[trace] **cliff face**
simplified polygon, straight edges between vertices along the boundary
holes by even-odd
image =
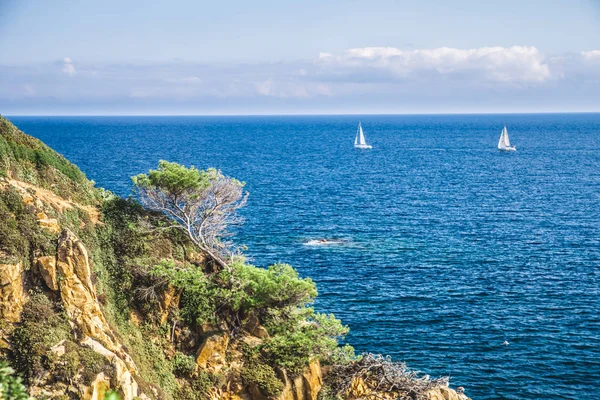
[[[161,217],[147,213],[134,202],[117,198],[93,186],[78,169],[42,143],[22,133],[0,116],[0,319],[0,358],[9,362],[25,379],[31,395],[41,399],[103,399],[108,391],[115,390],[123,400],[141,399],[324,400],[336,398],[358,399],[405,398],[399,393],[380,393],[366,381],[353,382],[351,389],[342,395],[327,397],[324,389],[328,367],[322,368],[318,358],[311,356],[301,369],[285,368],[257,352],[262,346],[273,341],[273,334],[262,325],[265,317],[251,312],[234,315],[242,322],[235,331],[217,318],[208,323],[191,323],[183,315],[181,287],[156,278],[150,271],[152,266],[168,260],[173,266],[192,265],[206,269],[203,257],[185,237],[156,227]],[[459,400],[467,397],[441,385],[417,397],[434,400]]]

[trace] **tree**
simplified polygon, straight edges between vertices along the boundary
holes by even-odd
[[[237,210],[245,205],[248,194],[243,192],[244,183],[232,178],[225,176],[220,171],[215,169],[199,170],[193,167],[187,168],[182,165],[161,160],[157,170],[151,170],[146,174],[142,174],[132,177],[133,183],[143,205],[148,209],[159,212],[176,222],[175,226],[185,231],[191,240],[195,244],[222,268],[229,267],[226,261],[234,246],[224,238],[231,236],[228,227],[240,223],[241,219],[237,214]]]

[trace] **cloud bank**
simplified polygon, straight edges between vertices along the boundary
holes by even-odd
[[[217,65],[185,63],[100,65],[81,62],[68,57],[51,64],[20,66],[0,66],[0,113],[118,114],[139,113],[187,114],[244,113],[429,112],[583,111],[600,110],[600,50],[593,49],[579,53],[547,55],[530,46],[486,47],[471,49],[443,48],[406,50],[392,47],[374,47],[354,48],[338,53],[320,53],[311,60],[264,64]]]

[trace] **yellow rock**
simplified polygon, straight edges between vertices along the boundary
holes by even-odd
[[[0,264],[0,317],[10,322],[16,322],[20,321],[20,316],[27,298],[26,294],[23,288],[23,281],[22,277],[23,271],[23,267],[21,262],[14,264]]]
[[[56,291],[59,289],[56,273],[56,256],[43,256],[35,259],[35,263],[43,279],[46,284],[51,290]]]
[[[39,219],[38,222],[42,228],[44,228],[54,233],[56,233],[60,232],[60,227],[57,220],[48,218],[46,219]]]
[[[197,352],[196,361],[197,367],[213,372],[217,372],[226,366],[226,358],[225,358],[229,342],[229,337],[225,334],[220,335],[213,335],[207,338],[202,344]]]

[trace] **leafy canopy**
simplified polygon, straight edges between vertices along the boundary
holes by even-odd
[[[210,183],[218,178],[217,170],[211,168],[205,171],[198,170],[194,167],[187,168],[177,163],[160,160],[157,170],[151,170],[146,174],[140,174],[132,178],[134,183],[137,187],[146,189],[153,188],[157,188],[162,190],[175,196],[179,196],[186,191],[193,191],[205,189]]]
[[[199,170],[194,167],[188,168],[178,164],[160,160],[157,170],[151,170],[146,174],[141,174],[132,178],[136,190],[143,205],[150,210],[161,213],[176,223],[175,227],[182,229],[188,236],[193,243],[222,268],[228,268],[226,260],[233,252],[233,244],[223,239],[231,235],[229,228],[233,225],[240,223],[241,219],[237,215],[237,210],[245,204],[247,197],[243,192],[244,183],[226,176],[216,169]]]

